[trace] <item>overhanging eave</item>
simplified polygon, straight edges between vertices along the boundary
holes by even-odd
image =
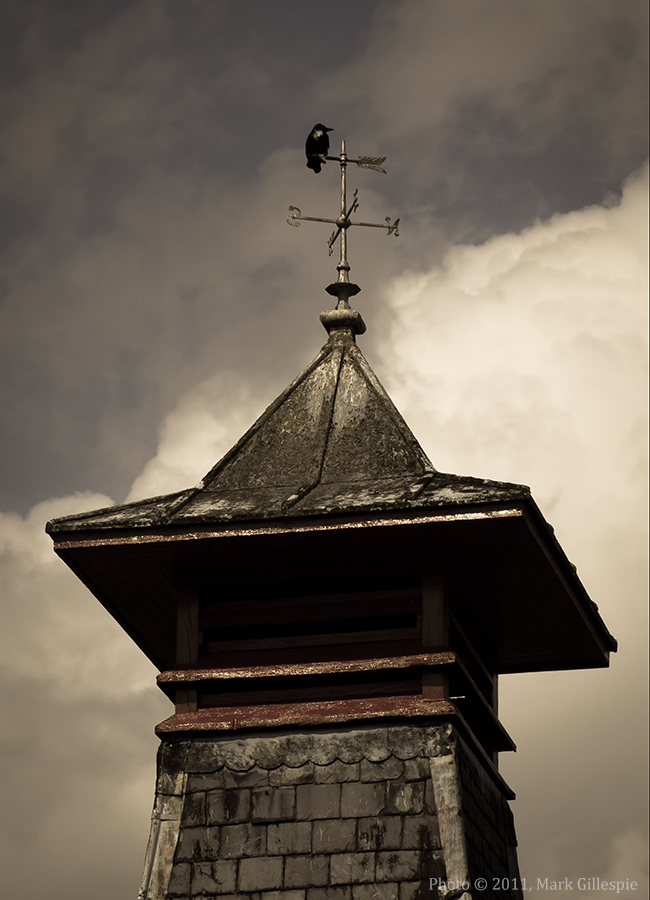
[[[440,509],[413,509],[352,516],[326,516],[176,528],[54,533],[55,549],[160,670],[174,665],[177,598],[188,579],[210,580],[242,578],[242,572],[250,571],[250,558],[270,581],[306,566],[313,573],[325,564],[344,576],[353,559],[355,568],[423,568],[434,560],[460,563],[462,568],[480,567],[491,583],[497,641],[495,665],[499,673],[604,667],[616,645],[579,579],[532,500],[512,504]]]

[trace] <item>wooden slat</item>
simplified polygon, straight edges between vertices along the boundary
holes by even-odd
[[[201,628],[228,627],[252,623],[266,624],[316,621],[415,614],[420,611],[420,598],[419,597],[384,600],[378,600],[367,598],[361,601],[348,598],[340,599],[336,602],[321,602],[317,597],[309,598],[300,598],[300,603],[275,606],[270,604],[244,601],[238,603],[208,604],[201,604],[200,622]]]
[[[339,660],[371,658],[388,655],[392,653],[398,656],[412,655],[422,651],[420,636],[414,640],[388,641],[373,643],[343,644],[335,644],[323,646],[305,646],[280,649],[269,649],[209,654],[200,649],[199,662],[200,667],[245,667],[254,665],[265,666]]]
[[[229,668],[184,668],[162,672],[157,677],[157,684],[162,685],[172,685],[191,684],[214,680],[230,680],[234,678],[297,677],[308,675],[325,675],[357,672],[386,671],[397,669],[434,667],[455,662],[458,657],[452,651],[434,653],[422,653],[355,659],[316,661],[305,663],[297,663],[259,666],[255,665],[237,669]]]
[[[233,692],[214,694],[199,694],[199,708],[251,704],[255,705],[297,702],[301,701],[334,700],[349,697],[361,698],[366,697],[405,695],[410,694],[417,695],[421,693],[421,679],[410,679],[412,680],[369,683],[343,683],[338,685],[316,686],[297,688],[259,690],[255,692]]]
[[[421,634],[421,628],[410,628],[328,634],[284,636],[264,639],[216,642],[209,642],[203,645],[202,651],[206,653],[214,653],[250,651],[313,646],[322,646],[339,644],[363,643],[396,640],[408,640],[420,638]]]
[[[388,717],[402,717],[458,716],[458,711],[450,701],[425,701],[420,697],[409,695],[383,698],[367,698],[296,704],[280,704],[202,709],[194,713],[172,715],[156,727],[156,733],[165,734],[177,732],[216,731],[246,728],[261,728],[279,726],[353,721],[362,719]]]
[[[201,603],[207,610],[214,606],[220,609],[239,608],[241,604],[245,602],[249,608],[264,608],[268,606],[279,607],[289,605],[318,603],[322,604],[342,602],[373,601],[400,601],[404,599],[417,600],[420,596],[421,592],[419,588],[405,588],[367,590],[363,591],[343,591],[335,593],[321,594],[308,594],[294,595],[290,594],[277,597],[269,596],[259,596],[253,599],[246,598],[233,589],[229,589],[229,599],[212,601],[207,598],[205,590],[201,592]]]
[[[448,646],[449,619],[448,600],[445,593],[442,567],[436,566],[425,569],[423,573],[422,608],[423,624],[422,639],[424,647],[443,646]]]
[[[199,645],[198,638],[198,614],[199,610],[198,593],[193,588],[186,588],[179,598],[178,605],[177,628],[177,649],[176,653],[177,665],[190,664],[197,662]]]

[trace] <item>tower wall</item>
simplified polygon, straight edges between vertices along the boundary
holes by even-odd
[[[483,877],[488,884],[479,896],[494,900],[493,879],[518,879],[512,817],[505,796],[450,723],[421,725],[355,725],[333,729],[249,734],[166,736],[160,746],[155,807],[140,899],[152,900],[189,900],[193,898],[276,900],[406,900],[464,895],[463,887]],[[499,890],[499,899],[519,897],[518,890]]]

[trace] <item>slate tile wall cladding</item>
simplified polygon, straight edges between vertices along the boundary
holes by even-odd
[[[175,900],[250,898],[256,900],[415,900],[437,898],[429,889],[429,878],[444,879],[446,873],[434,800],[429,759],[431,736],[439,726],[413,727],[407,725],[377,728],[370,726],[309,733],[290,732],[247,737],[215,736],[165,742],[161,748],[159,782],[179,771],[187,773],[186,792],[167,898]],[[479,843],[480,814],[488,818],[479,778],[465,759],[465,775],[476,807],[471,816],[477,853],[490,854],[490,848]]]
[[[487,879],[487,887],[481,894],[481,900],[513,900],[522,896],[519,886],[520,880],[516,851],[517,843],[512,812],[506,800],[498,791],[464,746],[460,744],[457,753],[462,789],[463,817],[464,821],[470,879],[474,881],[479,878]]]

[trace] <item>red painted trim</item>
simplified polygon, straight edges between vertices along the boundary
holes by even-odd
[[[322,661],[310,663],[292,663],[267,666],[254,666],[235,668],[216,668],[200,669],[192,668],[171,670],[160,673],[157,677],[157,684],[182,684],[210,680],[288,676],[301,676],[305,675],[371,671],[397,669],[430,667],[456,663],[456,654],[450,651],[427,653],[395,657],[388,657],[371,659]]]
[[[210,708],[192,713],[178,713],[165,720],[156,727],[156,733],[162,735],[176,732],[215,731],[278,727],[293,725],[310,725],[389,717],[416,717],[457,715],[457,710],[453,703],[443,700],[429,701],[411,696],[400,696],[387,698],[355,699],[258,706]]]

